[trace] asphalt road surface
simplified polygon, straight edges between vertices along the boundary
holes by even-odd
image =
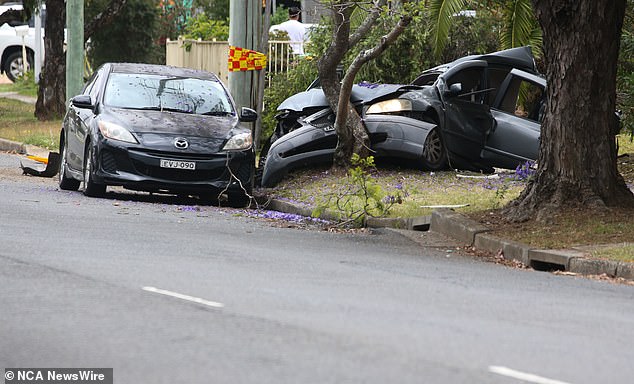
[[[118,192],[101,199],[86,198],[79,192],[59,191],[55,180],[20,175],[18,155],[0,155],[0,368],[26,367],[113,368],[115,383],[615,383],[631,383],[634,379],[634,287],[602,281],[511,268],[460,255],[449,241],[430,234],[420,234],[420,243],[387,229],[365,233],[335,233],[313,228],[295,228],[251,216],[242,210],[196,205],[194,201]]]

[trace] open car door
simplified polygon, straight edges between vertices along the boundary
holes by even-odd
[[[491,113],[487,95],[492,90],[487,87],[487,79],[486,74],[487,62],[479,60],[474,60],[461,63],[450,69],[439,77],[436,84],[443,104],[444,116],[443,133],[450,159],[466,164],[460,164],[468,167],[472,164],[478,163],[488,135],[494,129],[495,121]]]
[[[546,80],[540,77],[514,68],[508,75],[503,83],[492,108],[492,112],[496,122],[496,127],[487,138],[482,156],[484,161],[492,167],[512,169],[528,161],[533,161],[537,159],[539,147],[540,127],[543,116],[545,104],[545,95]]]

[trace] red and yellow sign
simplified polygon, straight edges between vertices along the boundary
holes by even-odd
[[[234,46],[230,46],[228,62],[228,68],[230,72],[236,71],[260,70],[266,67],[267,62],[267,58],[265,54],[255,51]]]

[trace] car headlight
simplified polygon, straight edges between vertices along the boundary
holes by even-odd
[[[102,135],[107,138],[131,143],[138,143],[134,136],[125,128],[117,124],[103,120],[98,122],[98,127]]]
[[[407,111],[412,111],[412,104],[410,100],[402,99],[389,99],[391,100],[382,101],[374,104],[370,106],[366,112],[366,114],[376,114],[391,113]]]
[[[224,146],[222,150],[245,150],[251,148],[252,144],[252,136],[250,132],[246,132],[244,133],[240,133],[235,135],[230,138]]]

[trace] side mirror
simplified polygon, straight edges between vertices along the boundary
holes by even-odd
[[[254,122],[257,120],[258,116],[256,111],[250,108],[244,107],[242,107],[241,110],[240,117],[240,121],[243,122]]]
[[[462,84],[460,83],[455,83],[450,85],[449,89],[446,94],[449,96],[454,97],[458,95],[462,92]]]
[[[92,102],[91,96],[87,95],[78,95],[70,99],[71,106],[72,105],[78,108],[88,109],[92,109],[94,106]]]

